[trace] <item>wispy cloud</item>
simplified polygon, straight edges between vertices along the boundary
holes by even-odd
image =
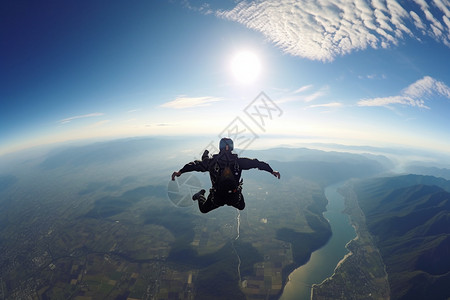
[[[311,102],[326,95],[327,95],[329,87],[328,86],[324,86],[319,89],[314,89],[314,86],[310,84],[311,85],[306,85],[299,88],[291,92],[287,91],[286,92],[287,96],[282,97],[277,100],[277,103],[282,104],[280,103],[295,102],[304,102],[306,103]]]
[[[147,124],[144,126],[149,127],[168,127],[177,126],[177,124],[173,123],[159,123],[155,124]]]
[[[358,78],[361,79],[367,79],[372,80],[381,79],[385,79],[387,78],[385,74],[377,75],[379,74],[369,74],[365,75],[358,75]]]
[[[336,102],[333,102],[329,103],[321,104],[311,105],[307,107],[309,108],[331,108],[342,107],[343,105],[342,103]]]
[[[425,76],[425,77],[415,82],[401,91],[400,95],[359,100],[358,106],[380,106],[389,107],[398,104],[408,106],[424,108],[429,109],[429,107],[424,103],[433,96],[438,96],[450,99],[450,88],[442,82],[436,80],[429,76]]]
[[[399,104],[409,106],[413,106],[422,108],[426,108],[428,109],[429,107],[425,105],[425,101],[420,99],[414,99],[414,98],[403,95],[400,95],[396,96],[382,97],[376,98],[360,100],[358,103],[358,106],[383,106],[388,107],[395,104]]]
[[[173,108],[178,109],[182,109],[196,107],[207,106],[211,105],[214,102],[222,101],[223,99],[221,98],[205,96],[206,97],[194,97],[180,96],[175,99],[175,100],[162,104],[161,107]]]
[[[326,87],[306,96],[305,95],[304,101],[306,102],[310,102],[315,100],[325,95],[326,95],[327,91],[328,88]]]
[[[89,118],[94,117],[102,116],[105,114],[103,113],[89,113],[91,114],[80,115],[71,117],[58,121],[58,123],[63,124],[65,124],[77,119]]]
[[[350,0],[349,1],[337,0],[306,1],[289,0],[260,0],[256,1],[241,1],[233,9],[216,11],[216,16],[244,24],[248,27],[262,33],[286,52],[290,54],[314,60],[331,61],[336,57],[367,48],[385,48],[397,45],[400,40],[408,36],[419,40],[424,36],[429,36],[450,47],[450,2],[441,0],[385,1]]]
[[[310,85],[303,86],[299,88],[293,92],[295,94],[302,93],[312,88],[314,86],[310,84]]]

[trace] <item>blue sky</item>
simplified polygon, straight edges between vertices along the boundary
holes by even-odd
[[[442,152],[450,152],[449,116],[450,112],[450,8],[448,1],[365,1],[361,0],[349,1],[160,1],[3,1],[0,7],[0,34],[1,38],[0,67],[0,155],[33,146],[71,140],[152,135],[204,135],[207,142],[221,134],[234,135],[230,130],[246,131],[247,138],[237,139],[243,143],[254,137],[260,138],[252,146],[256,147],[271,137],[293,141],[335,143],[381,147],[392,146],[421,148]],[[245,82],[236,77],[236,72],[250,72],[258,67],[244,62],[237,63],[243,70],[232,69],[232,61],[242,52],[250,53],[259,64],[259,72]]]

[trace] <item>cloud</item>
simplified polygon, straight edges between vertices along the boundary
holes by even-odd
[[[294,94],[301,93],[302,93],[307,90],[311,89],[314,86],[310,84],[310,85],[303,86],[299,88],[293,92]]]
[[[436,80],[429,76],[425,76],[425,77],[413,83],[401,91],[400,95],[368,99],[361,100],[358,102],[358,106],[380,106],[389,107],[396,104],[429,109],[428,105],[425,105],[425,101],[433,97],[441,96],[450,99],[450,88],[442,82]]]
[[[367,79],[372,80],[381,79],[385,79],[387,78],[385,74],[380,74],[382,75],[376,74],[368,74],[366,75],[358,75],[358,78],[361,79]]]
[[[306,85],[299,88],[291,92],[290,92],[288,96],[285,96],[277,100],[278,104],[290,102],[304,102],[306,103],[311,102],[317,99],[326,95],[327,95],[329,87],[328,86],[324,86],[319,89],[320,90],[311,91],[314,87],[314,86],[310,84],[311,85]],[[308,92],[310,93],[305,93]]]
[[[320,90],[315,92],[309,95],[304,97],[304,101],[306,102],[310,102],[316,100],[316,99],[321,97],[325,95],[326,95],[327,92],[326,89],[322,89]]]
[[[425,77],[417,81],[405,89],[404,88],[403,93],[409,96],[414,97],[426,97],[435,94],[446,97],[446,98],[450,98],[450,88],[442,82],[436,80],[429,76],[425,76]]]
[[[307,107],[309,108],[318,108],[322,107],[329,108],[341,107],[344,105],[341,103],[337,102],[334,102],[330,103],[321,104],[311,105]]]
[[[176,126],[179,124],[169,123],[160,123],[156,124],[147,124],[144,126],[149,127],[169,127]]]
[[[410,97],[402,95],[398,95],[400,96],[381,97],[379,98],[365,99],[358,102],[358,106],[383,106],[388,107],[391,105],[396,104],[400,104],[410,106],[414,106],[424,108],[430,108],[425,105],[423,100],[420,100],[414,99]]]
[[[83,115],[75,116],[60,120],[58,123],[63,124],[65,124],[77,119],[87,118],[94,117],[102,116],[105,114],[103,113],[90,113],[92,114],[87,114]]]
[[[222,98],[212,97],[207,96],[205,97],[192,97],[180,96],[175,99],[175,100],[162,104],[161,107],[173,108],[177,109],[181,109],[194,107],[205,106],[211,105],[214,102],[222,101]]]
[[[386,48],[397,45],[399,41],[407,36],[420,40],[422,36],[429,36],[450,47],[450,5],[448,1],[436,0],[427,1],[419,0],[402,2],[393,0],[383,1],[351,0],[347,1],[339,0],[306,1],[290,0],[259,0],[257,1],[241,1],[231,10],[216,10],[216,16],[237,22],[264,34],[267,38],[289,54],[314,60],[331,61],[337,57],[359,50],[370,48]]]

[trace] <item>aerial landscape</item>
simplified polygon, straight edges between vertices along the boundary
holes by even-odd
[[[447,126],[450,106],[450,8],[448,1],[349,0],[299,1],[282,0],[222,1],[174,0],[150,1],[3,1],[0,5],[0,96],[2,104],[0,111],[0,299],[126,299],[290,299],[450,299],[450,133]],[[246,208],[226,204],[204,214],[201,206],[231,195],[205,198],[218,192],[220,184],[211,173],[225,174],[224,165],[206,166],[206,161],[218,152],[231,151],[256,168],[242,170],[241,184],[227,190],[230,195],[241,191]],[[184,166],[199,166],[196,172],[180,172]],[[222,138],[232,139],[225,150]]]
[[[268,175],[248,171],[252,176],[245,176],[246,210],[240,211],[227,207],[202,215],[192,200],[188,206],[175,206],[168,197],[169,170],[175,168],[176,162],[169,160],[166,165],[152,165],[153,161],[165,156],[171,148],[188,142],[143,138],[110,141],[79,146],[61,147],[41,156],[18,163],[4,162],[2,170],[10,170],[1,176],[1,267],[2,299],[224,299],[259,299],[264,296],[274,300],[280,296],[291,272],[308,261],[312,252],[324,246],[333,232],[323,214],[327,205],[324,188],[335,183],[346,181],[348,185],[341,192],[346,198],[345,214],[349,214],[358,236],[346,246],[351,253],[339,266],[332,277],[313,286],[313,299],[336,299],[337,295],[344,297],[370,295],[378,299],[389,297],[389,291],[400,298],[411,298],[411,294],[425,296],[432,289],[436,299],[447,294],[445,287],[448,277],[449,262],[447,257],[449,201],[448,193],[450,181],[432,176],[408,175],[380,177],[376,179],[359,179],[387,174],[392,163],[383,156],[294,148],[278,148],[247,153],[269,160],[283,175],[283,182],[273,182]],[[420,238],[429,241],[421,248],[408,252],[410,264],[398,265],[402,259],[390,255],[383,259],[389,245],[388,233],[397,244],[399,234],[407,245]],[[420,270],[430,279],[420,287],[409,286],[409,276]],[[390,214],[383,209],[391,210],[394,225],[376,218],[377,213],[388,219]],[[374,204],[391,199],[387,208]],[[284,153],[280,162],[269,158]],[[203,174],[197,174],[200,185],[204,181]],[[416,217],[427,210],[423,220]],[[410,206],[402,208],[409,198]],[[141,149],[153,149],[147,153]]]

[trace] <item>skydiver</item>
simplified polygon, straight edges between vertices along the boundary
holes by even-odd
[[[196,160],[187,164],[178,171],[173,172],[172,176],[172,180],[184,173],[193,171],[204,172],[209,172],[212,185],[208,197],[205,197],[205,192],[204,188],[192,196],[193,201],[198,201],[199,209],[203,214],[222,206],[227,205],[232,206],[242,211],[245,206],[244,198],[242,194],[242,188],[243,182],[241,178],[241,174],[242,170],[248,170],[253,168],[257,168],[268,172],[280,179],[280,173],[272,169],[269,164],[259,160],[240,157],[236,154],[232,153],[234,146],[232,139],[228,138],[221,138],[219,145],[220,152],[210,157],[209,151],[205,150],[202,156],[202,160]]]

